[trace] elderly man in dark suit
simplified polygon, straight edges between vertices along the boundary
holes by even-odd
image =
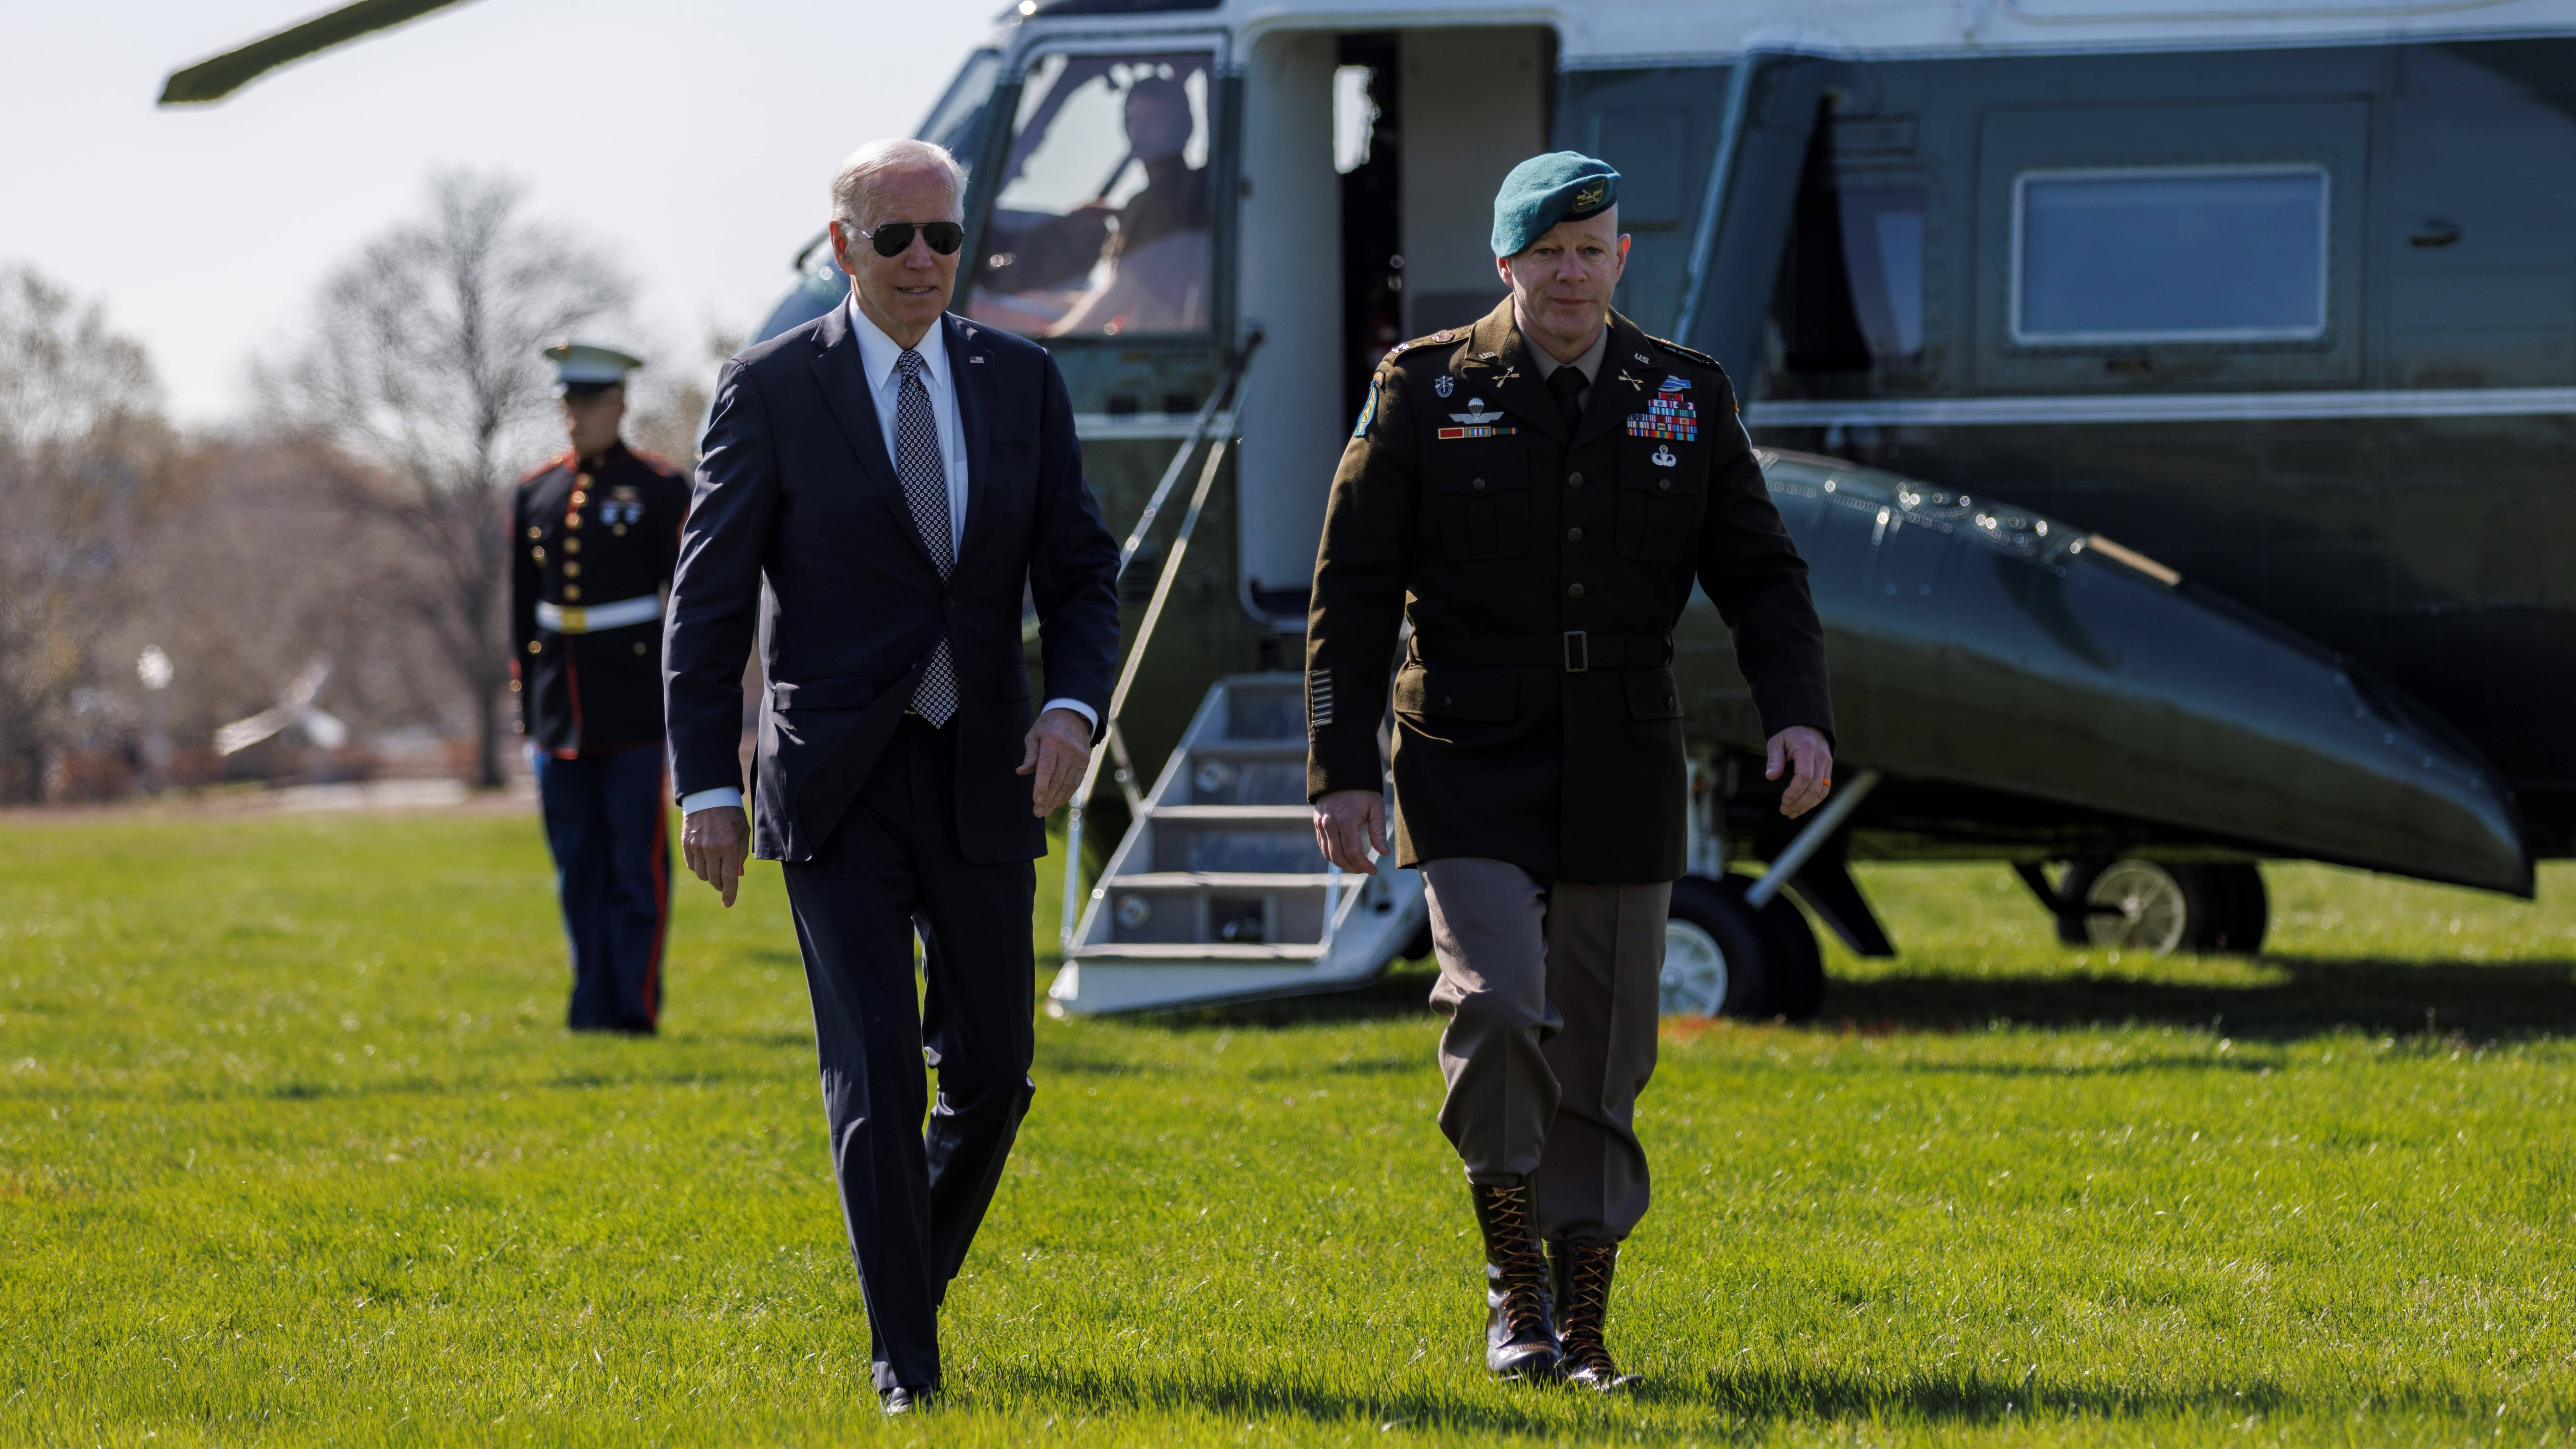
[[[871,1330],[874,1379],[887,1413],[909,1412],[940,1384],[935,1312],[987,1208],[1031,1095],[1034,859],[1045,853],[1044,821],[1076,788],[1106,709],[1117,642],[1115,548],[1082,477],[1070,397],[1043,348],[947,314],[961,241],[963,171],[940,147],[889,140],[852,154],[833,180],[832,246],[853,285],[846,305],[733,358],[720,373],[670,602],[665,654],[669,728],[687,864],[731,905],[748,854],[781,861],[809,981],[835,1170]],[[737,754],[744,662],[757,632],[767,685],[747,821]],[[1040,617],[1046,706],[1033,717],[1021,630],[1024,589]],[[915,1011],[914,933],[925,946],[926,1001]],[[924,1059],[939,1073],[936,1105],[925,1100]]]

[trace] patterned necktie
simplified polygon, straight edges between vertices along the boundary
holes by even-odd
[[[896,467],[916,525],[943,581],[951,574],[954,562],[948,491],[932,406],[923,377],[924,361],[916,351],[905,348],[897,362],[901,379],[896,412]],[[955,714],[959,697],[956,673],[948,639],[943,631],[912,698],[911,709],[935,727],[942,726]]]

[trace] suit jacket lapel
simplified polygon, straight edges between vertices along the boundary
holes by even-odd
[[[1609,315],[1609,339],[1572,444],[1576,448],[1623,425],[1627,417],[1643,410],[1662,372],[1646,359],[1653,356],[1644,334],[1615,310]]]
[[[818,383],[833,415],[860,466],[861,475],[895,516],[900,535],[911,541],[926,564],[936,565],[927,544],[922,540],[892,460],[888,455],[858,343],[849,326],[845,303],[826,314],[818,337],[822,347],[813,363]]]
[[[946,329],[945,349],[958,409],[958,418],[967,456],[967,504],[962,535],[967,543],[959,549],[961,562],[987,512],[987,470],[990,424],[993,412],[986,379],[992,365],[978,360],[989,355],[980,342],[980,330],[951,315],[943,315],[941,325]]]

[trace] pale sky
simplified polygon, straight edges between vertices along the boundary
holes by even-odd
[[[220,424],[246,407],[248,359],[292,334],[323,276],[371,236],[421,209],[433,165],[504,171],[528,183],[529,213],[605,241],[642,285],[635,347],[694,355],[705,322],[749,328],[787,287],[791,255],[822,225],[829,172],[859,142],[912,131],[1001,6],[998,0],[723,0],[477,0],[272,73],[213,106],[154,108],[165,74],[329,7],[320,0],[94,0],[0,7],[0,263],[26,262],[106,307],[113,325],[147,344],[177,420]]]

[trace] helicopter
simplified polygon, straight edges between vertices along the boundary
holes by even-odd
[[[1825,995],[1816,924],[1863,956],[1896,950],[1848,867],[1853,860],[2009,861],[2066,940],[2148,951],[2257,951],[2269,925],[2260,861],[2305,859],[2530,897],[2536,862],[2576,851],[2576,248],[2576,0],[2249,6],[2230,0],[1859,0],[1478,4],[1434,0],[1021,0],[969,54],[919,130],[970,168],[958,312],[1045,341],[1073,392],[1089,481],[1128,542],[1121,587],[1131,639],[1094,826],[1120,837],[1097,872],[1068,850],[1066,963],[1049,996],[1059,1012],[1141,1011],[1357,985],[1423,944],[1416,873],[1345,880],[1317,855],[1305,819],[1300,661],[1309,576],[1331,476],[1375,362],[1398,341],[1474,321],[1502,296],[1484,241],[1495,183],[1529,153],[1576,148],[1616,166],[1632,255],[1615,304],[1642,327],[1720,359],[1813,585],[1833,671],[1843,788],[1808,820],[1778,818],[1748,691],[1712,605],[1695,598],[1674,651],[1692,750],[1690,863],[1668,923],[1664,1007],[1758,1017],[1814,1015]],[[436,4],[354,5],[172,76],[180,101]],[[761,337],[818,316],[847,284],[810,243]]]

